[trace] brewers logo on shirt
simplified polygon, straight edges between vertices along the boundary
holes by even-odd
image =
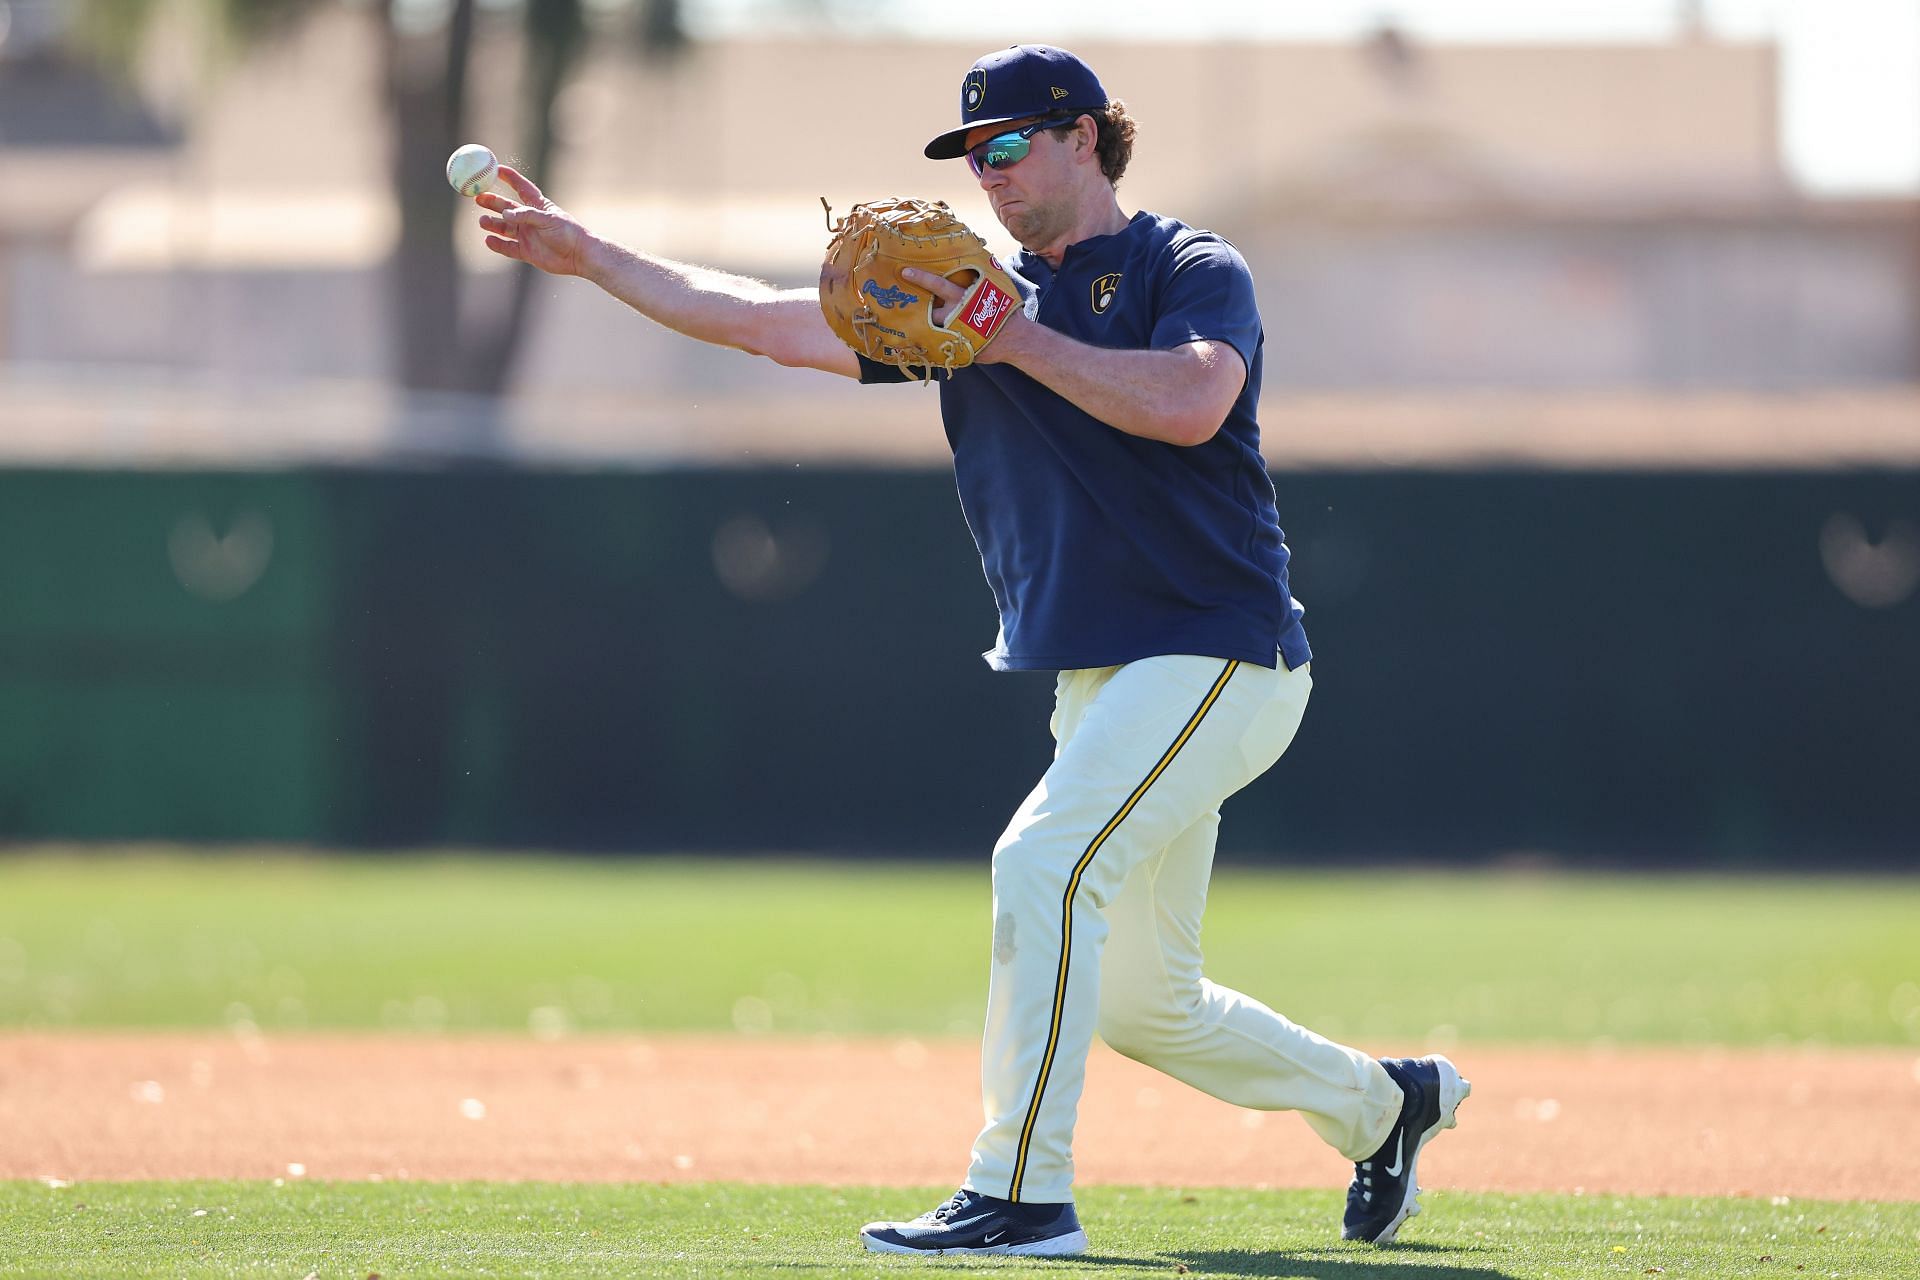
[[[1122,277],[1120,273],[1110,273],[1097,278],[1091,285],[1091,306],[1095,314],[1104,314],[1113,302],[1118,284]]]

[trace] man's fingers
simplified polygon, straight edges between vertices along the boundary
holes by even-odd
[[[966,289],[939,275],[916,268],[906,268],[901,273],[903,277],[928,289],[945,302],[953,302],[964,296]]]
[[[480,194],[475,198],[476,204],[482,208],[498,213],[503,213],[514,206],[515,202],[497,193],[488,191]]]
[[[519,196],[524,203],[539,205],[544,199],[541,190],[531,181],[510,166],[501,163],[498,168],[498,174]]]
[[[559,220],[547,212],[509,204],[498,216],[482,215],[478,220],[479,225],[484,229],[510,235],[551,229],[559,224]]]
[[[517,260],[524,260],[522,248],[518,241],[512,240],[490,235],[484,241],[487,248],[503,256]]]
[[[562,225],[563,219],[546,210],[515,205],[504,212],[508,230],[517,233],[524,231],[551,230]]]

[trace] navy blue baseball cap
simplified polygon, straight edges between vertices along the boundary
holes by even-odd
[[[1018,45],[983,56],[973,65],[962,84],[961,99],[962,126],[939,135],[926,145],[924,153],[930,159],[955,159],[965,154],[964,138],[971,129],[1052,114],[1073,115],[1098,112],[1108,105],[1107,93],[1089,66],[1069,51],[1046,45]]]

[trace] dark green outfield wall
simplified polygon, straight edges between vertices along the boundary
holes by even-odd
[[[992,607],[946,475],[787,469],[762,473],[592,474],[505,471],[249,474],[0,472],[0,838],[272,840],[376,845],[447,842],[571,848],[983,852],[1047,759],[1047,676],[993,676],[975,656],[992,641]],[[1317,655],[1315,704],[1288,760],[1229,807],[1226,848],[1302,855],[1473,856],[1521,848],[1709,862],[1914,862],[1920,840],[1920,550],[1920,474],[1706,475],[1392,473],[1283,475],[1279,492]]]

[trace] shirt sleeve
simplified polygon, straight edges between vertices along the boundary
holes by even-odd
[[[860,371],[859,382],[864,385],[923,381],[920,376],[900,367],[872,360],[855,352]],[[949,379],[954,375],[943,369],[931,370],[931,380],[940,381]]]
[[[1152,349],[1166,350],[1194,341],[1218,341],[1233,345],[1250,371],[1262,339],[1262,330],[1251,274],[1240,254],[1228,242],[1211,233],[1198,233],[1183,240],[1169,251],[1151,342]]]
[[[904,382],[908,376],[901,368],[872,360],[855,352],[859,368],[859,380],[862,385]]]

